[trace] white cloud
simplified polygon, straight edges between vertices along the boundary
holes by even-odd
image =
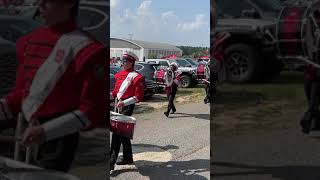
[[[120,0],[110,0],[110,9],[113,10],[119,9],[120,4]]]
[[[141,15],[149,14],[150,12],[150,8],[152,1],[148,0],[147,1],[143,1],[140,5],[137,10],[137,13]]]
[[[129,23],[131,21],[135,21],[135,17],[136,18],[134,14],[132,13],[130,9],[125,9],[123,14],[119,14],[119,22],[122,23]]]
[[[110,7],[111,9],[115,7],[116,7],[117,3],[117,0],[111,0],[110,3]]]
[[[198,14],[197,16],[196,14],[195,20],[193,22],[181,23],[178,24],[178,28],[182,30],[183,31],[191,31],[199,29],[205,27],[208,23],[209,22],[205,22],[204,17],[204,15],[202,14]]]
[[[120,0],[112,0],[115,1],[114,7],[118,11],[111,11],[111,21],[110,19],[111,27],[111,37],[128,38],[128,34],[133,34],[133,39],[149,41],[169,43],[177,45],[209,45],[210,39],[209,40],[210,35],[206,30],[210,28],[209,24],[205,18],[205,15],[200,14],[195,16],[194,20],[191,22],[186,22],[181,19],[176,13],[178,11],[170,10],[164,11],[159,13],[155,13],[152,9],[154,8],[151,0],[146,0],[139,4],[134,8],[128,8],[124,6],[124,3],[119,6]]]
[[[166,12],[165,12],[161,14],[161,18],[164,24],[168,24],[172,22],[173,23],[177,22],[178,18],[178,17],[175,13],[174,11],[168,11]]]

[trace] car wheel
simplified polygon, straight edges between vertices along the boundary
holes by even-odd
[[[261,68],[261,64],[262,60],[260,59],[256,49],[246,44],[234,44],[225,49],[226,59],[226,64],[227,80],[231,82],[238,83],[244,83],[258,80],[260,78],[259,76],[259,72]]]
[[[181,78],[181,85],[184,89],[185,88],[191,87],[192,83],[192,80],[190,76],[186,75],[182,75]]]

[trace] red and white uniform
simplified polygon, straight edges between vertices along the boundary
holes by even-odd
[[[30,88],[36,86],[38,82],[33,82],[42,65],[48,61],[49,55],[53,57],[58,65],[63,59],[67,59],[67,49],[58,49],[54,51],[56,45],[63,34],[73,32],[77,27],[75,22],[70,20],[64,23],[48,27],[47,26],[41,27],[29,34],[19,39],[16,44],[16,50],[19,63],[15,87],[1,102],[7,112],[3,114],[16,116],[20,112],[28,115],[27,120],[53,119],[49,121],[52,121],[60,117],[68,118],[75,117],[83,124],[82,128],[90,124],[91,127],[97,126],[101,120],[105,120],[106,110],[105,106],[107,103],[107,69],[106,58],[109,57],[107,49],[100,43],[92,38],[89,34],[83,33],[90,41],[83,45],[73,56],[69,57],[72,61],[67,65],[65,71],[62,73],[48,92],[43,91],[46,96],[41,104],[30,114],[23,112],[23,105],[27,106],[26,100],[30,95]],[[45,78],[47,73],[42,73]],[[50,68],[45,70],[50,71]]]
[[[128,70],[123,70],[115,74],[116,83],[113,91],[112,94],[113,97],[117,98],[122,101],[126,101],[125,100],[133,97],[134,98],[136,103],[139,102],[143,100],[144,92],[144,78],[141,74],[136,71],[132,69],[126,69]],[[125,105],[128,105],[132,103],[126,104],[125,102]]]
[[[210,81],[210,68],[208,64],[206,64],[204,69],[205,79],[204,83],[207,87],[209,85]]]
[[[182,78],[181,75],[182,77],[182,72],[180,70],[176,70],[175,72],[174,70],[174,77],[172,82],[167,82],[166,80],[165,84],[166,85],[165,90],[168,97],[170,95],[172,91],[172,87],[175,86],[176,89],[181,83]],[[165,74],[166,77],[167,75],[167,72]],[[168,78],[165,77],[165,78],[166,79]]]

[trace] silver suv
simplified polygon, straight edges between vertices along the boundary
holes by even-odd
[[[157,70],[160,70],[158,69],[169,67],[170,63],[174,62],[177,63],[178,67],[178,71],[179,69],[182,73],[182,87],[186,87],[185,88],[194,86],[198,83],[196,74],[197,66],[194,65],[189,62],[185,59],[181,58],[176,58],[178,59],[146,59],[146,62],[153,62],[159,65]],[[156,83],[161,86],[162,85],[163,87],[163,83],[156,80]]]

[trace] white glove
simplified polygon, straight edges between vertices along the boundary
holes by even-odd
[[[86,116],[79,110],[77,110],[58,117],[47,122],[42,125],[45,131],[46,135],[46,141],[52,140],[61,137],[74,133],[81,130],[81,128],[84,128],[90,125],[90,122]]]
[[[179,80],[175,79],[174,78],[174,82],[176,85],[180,85],[181,84]]]

